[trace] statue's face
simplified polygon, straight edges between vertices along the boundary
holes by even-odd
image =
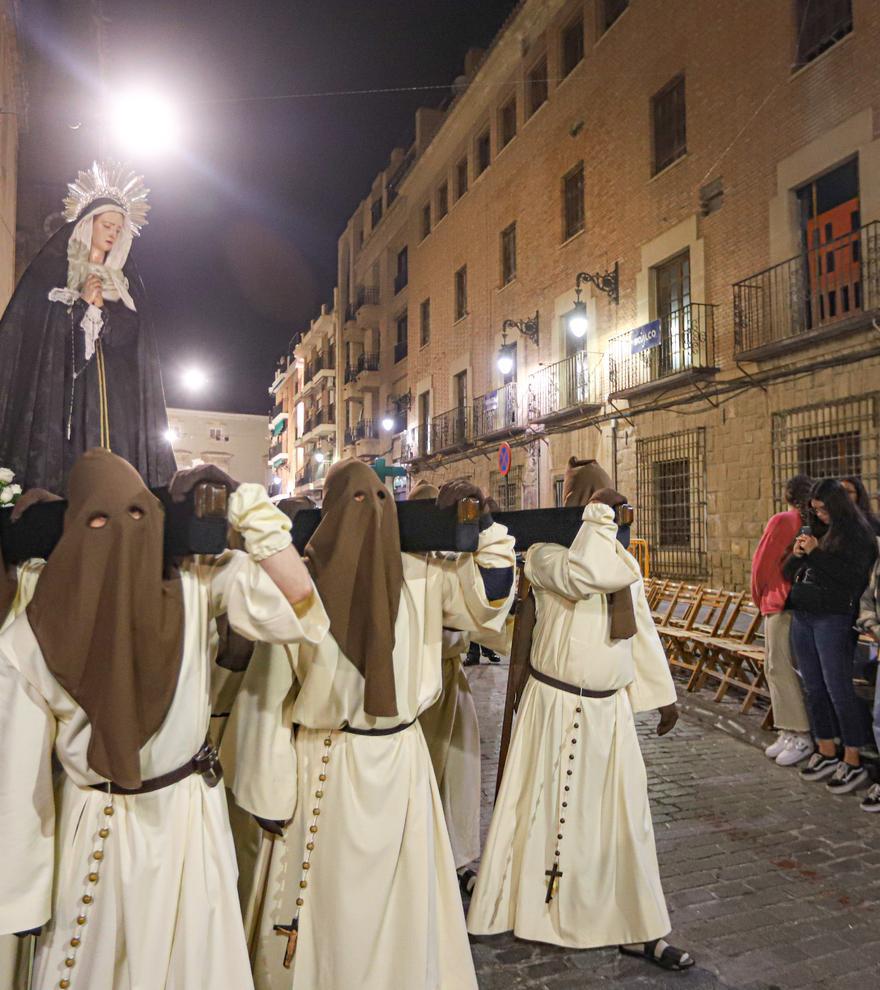
[[[100,251],[106,255],[110,251],[123,230],[124,220],[123,213],[112,211],[101,214],[94,218],[91,246],[93,250]]]

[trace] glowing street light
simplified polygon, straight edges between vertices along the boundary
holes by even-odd
[[[574,304],[571,314],[568,319],[568,327],[571,334],[577,338],[583,338],[587,332],[588,328],[588,321],[586,305],[584,301],[578,299]]]
[[[386,432],[390,432],[394,428],[395,422],[394,418],[389,415],[386,415],[381,422],[382,427]]]
[[[173,444],[178,438],[177,431],[173,428],[169,427],[164,433],[164,438],[169,444]]]
[[[184,387],[190,391],[200,391],[207,385],[208,381],[207,375],[200,369],[196,367],[191,367],[184,371],[181,377]]]
[[[114,137],[127,152],[138,155],[162,153],[172,149],[177,145],[180,133],[180,121],[175,106],[160,93],[144,89],[123,92],[110,103],[110,121]]]
[[[325,461],[325,454],[321,451],[316,451],[314,454],[314,459],[316,463],[321,464]]]

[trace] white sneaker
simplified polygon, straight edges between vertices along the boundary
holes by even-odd
[[[815,748],[812,739],[809,735],[797,733],[790,733],[787,744],[777,757],[775,762],[780,766],[794,766],[811,756]]]
[[[780,730],[777,739],[764,750],[765,755],[768,759],[775,760],[784,750],[792,734],[785,730]]]

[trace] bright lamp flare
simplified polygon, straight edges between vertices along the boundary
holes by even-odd
[[[381,424],[383,429],[387,432],[392,430],[395,422],[393,418],[389,416],[385,416],[382,420]]]
[[[114,135],[126,151],[138,154],[161,153],[174,147],[178,142],[180,127],[178,115],[172,103],[159,93],[146,90],[139,90],[120,94],[111,104],[111,122]]]
[[[164,436],[166,440],[169,444],[173,444],[178,438],[178,435],[176,430],[172,428],[169,428],[165,431]]]
[[[588,320],[585,302],[578,300],[575,304],[572,312],[568,320],[568,327],[571,334],[577,338],[583,338],[587,332],[588,328]]]
[[[182,374],[182,383],[188,390],[195,391],[199,391],[207,385],[208,378],[201,369],[195,368],[189,368]]]
[[[504,352],[498,357],[497,365],[499,372],[503,375],[507,375],[512,372],[514,365],[513,357],[508,352]]]
[[[324,453],[320,451],[316,451],[314,455],[314,459],[316,463],[320,464],[324,462],[325,458]]]

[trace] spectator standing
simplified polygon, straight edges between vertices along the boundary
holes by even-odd
[[[869,583],[861,599],[860,614],[857,626],[859,630],[870,635],[875,641],[880,642],[880,558],[874,565]],[[874,783],[860,804],[861,809],[867,812],[880,812],[880,783]],[[878,750],[880,750],[880,676],[876,682],[873,713],[873,733]]]
[[[786,501],[790,509],[770,517],[752,561],[751,588],[752,598],[764,618],[764,630],[766,649],[765,670],[778,737],[765,751],[765,755],[781,766],[793,766],[810,756],[814,750],[800,679],[793,665],[790,641],[792,614],[787,605],[791,585],[782,572],[783,564],[791,552],[796,538],[802,526],[813,483],[806,475],[798,475],[788,482],[785,489]]]
[[[863,786],[868,776],[860,761],[859,749],[869,738],[852,682],[856,636],[854,626],[861,598],[877,555],[877,541],[870,526],[838,481],[828,479],[818,482],[811,493],[811,509],[820,524],[828,529],[820,539],[809,533],[800,534],[782,571],[793,584],[789,599],[793,611],[792,646],[805,687],[810,722],[818,749],[800,775],[806,780],[830,779],[826,785],[832,793],[847,793]],[[844,748],[843,760],[838,755],[836,739],[840,739]]]
[[[876,535],[880,536],[880,518],[874,513],[870,497],[864,484],[860,478],[856,476],[843,477],[840,482],[850,499],[861,511],[874,531]]]

